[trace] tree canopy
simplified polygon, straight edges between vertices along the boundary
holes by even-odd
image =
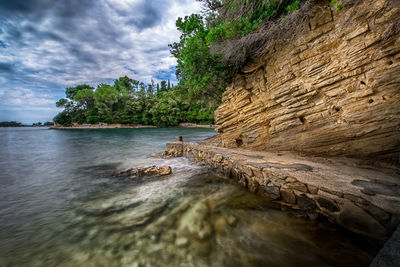
[[[203,14],[193,14],[176,20],[176,27],[181,33],[180,40],[170,45],[172,55],[177,59],[176,75],[180,80],[178,86],[182,91],[187,93],[189,101],[207,105],[207,103],[220,103],[223,90],[248,59],[248,53],[263,44],[258,38],[249,38],[244,41],[240,38],[261,31],[265,28],[265,22],[274,21],[283,22],[287,14],[292,13],[300,8],[300,0],[200,0],[206,8]]]
[[[86,123],[95,124],[100,122],[109,123],[136,124],[163,126],[172,126],[177,125],[182,122],[209,124],[213,123],[213,112],[217,106],[204,106],[200,104],[190,103],[187,98],[186,93],[182,92],[180,88],[171,85],[170,81],[162,81],[156,84],[152,81],[149,85],[125,76],[117,79],[113,85],[105,84],[100,84],[95,89],[87,85],[79,85],[75,87],[70,87],[66,89],[66,98],[63,98],[56,102],[56,107],[62,107],[65,109],[55,116],[54,122],[64,126],[70,126],[74,123],[82,124]]]

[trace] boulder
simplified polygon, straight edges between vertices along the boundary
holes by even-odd
[[[168,175],[172,173],[172,170],[170,166],[164,166],[158,167],[154,165],[153,166],[142,168],[137,169],[137,174],[135,174],[139,177],[148,176],[161,176]]]
[[[161,166],[159,167],[154,165],[152,166],[140,168],[131,168],[124,171],[118,172],[120,173],[113,175],[116,177],[127,177],[132,178],[148,176],[163,176],[168,175],[172,173],[172,171],[171,167],[167,165],[165,166]]]

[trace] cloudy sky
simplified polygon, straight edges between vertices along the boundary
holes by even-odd
[[[167,79],[175,80],[174,69],[176,62],[169,52],[168,44],[180,39],[174,23],[177,18],[201,11],[200,4],[194,0],[0,0],[0,121],[16,120],[25,123],[51,120],[60,110],[55,107],[55,102],[64,95],[65,88],[85,83],[95,86],[100,83],[112,83],[114,79],[125,75],[148,83],[152,78],[156,81]]]

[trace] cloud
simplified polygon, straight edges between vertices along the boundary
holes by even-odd
[[[13,68],[12,64],[8,63],[6,63],[0,62],[0,73],[11,73],[13,72]]]
[[[0,0],[0,89],[3,93],[0,102],[0,110],[5,104],[4,100],[17,106],[20,101],[20,108],[24,109],[26,105],[46,108],[55,107],[49,102],[63,96],[66,87],[84,83],[94,86],[100,83],[108,83],[121,76],[127,75],[135,79],[147,82],[153,80],[170,79],[176,82],[174,74],[175,60],[169,52],[168,44],[179,40],[179,34],[174,24],[178,16],[183,16],[200,11],[200,3],[194,0],[77,0],[54,1],[50,0],[16,0],[10,1]],[[34,100],[28,99],[32,91]]]

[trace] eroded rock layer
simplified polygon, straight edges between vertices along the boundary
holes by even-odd
[[[321,155],[342,155],[354,157],[366,157],[377,156],[394,161],[398,158],[400,147],[400,33],[393,23],[400,15],[400,8],[399,1],[367,0],[340,11],[332,10],[327,3],[315,8],[315,15],[310,21],[308,30],[300,35],[294,42],[280,45],[264,57],[248,64],[227,88],[223,96],[223,104],[216,110],[215,117],[223,146],[249,148],[260,150],[289,150]],[[390,3],[390,7],[384,7]]]

